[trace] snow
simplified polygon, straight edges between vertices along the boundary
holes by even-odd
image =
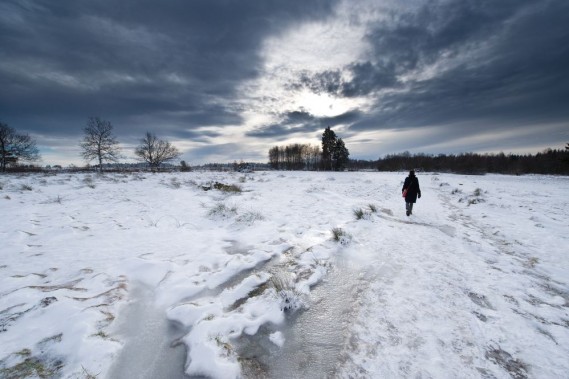
[[[284,344],[285,343],[285,339],[282,333],[283,332],[278,331],[277,332],[271,333],[269,336],[269,340],[273,343],[279,347],[282,347]]]
[[[0,175],[0,377],[23,376],[19,364],[33,358],[56,376],[72,378],[94,375],[101,378],[165,376],[202,375],[218,378],[255,377],[313,377],[325,371],[329,377],[536,378],[566,378],[569,371],[569,315],[568,199],[569,178],[550,176],[471,176],[419,173],[422,195],[408,218],[400,192],[405,173],[355,173],[283,172],[229,173],[191,172],[187,173],[14,175]],[[209,188],[212,182],[239,185],[243,192],[226,192]],[[342,233],[336,242],[332,229]]]

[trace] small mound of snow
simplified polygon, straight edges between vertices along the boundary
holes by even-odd
[[[273,343],[279,347],[281,347],[284,345],[285,339],[282,333],[282,332],[277,331],[269,335],[269,340]]]

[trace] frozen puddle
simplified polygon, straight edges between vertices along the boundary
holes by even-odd
[[[151,288],[139,283],[135,283],[130,293],[131,299],[119,315],[117,322],[117,329],[115,333],[125,344],[109,373],[108,378],[113,379],[136,378],[142,379],[169,378],[175,379],[188,378],[184,373],[184,366],[186,354],[184,345],[173,343],[184,334],[183,330],[171,321],[167,320],[165,310],[156,308],[154,304],[154,294]]]
[[[355,309],[356,300],[363,287],[364,276],[344,262],[337,262],[334,268],[330,269],[323,282],[313,288],[310,295],[311,299],[310,308],[287,317],[286,323],[277,327],[286,341],[281,348],[269,341],[269,335],[276,331],[270,326],[261,328],[255,336],[245,337],[239,351],[243,365],[243,375],[248,378],[302,378],[306,379],[332,377],[341,359],[341,355],[347,336],[349,323]]]

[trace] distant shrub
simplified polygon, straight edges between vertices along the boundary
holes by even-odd
[[[340,228],[333,228],[332,230],[333,240],[337,242],[339,241],[341,237],[344,233],[344,231]]]
[[[286,311],[295,311],[305,306],[305,302],[302,293],[296,290],[294,281],[288,273],[284,272],[277,272],[271,277],[270,282],[274,288],[280,301],[281,310]]]
[[[273,274],[270,279],[270,282],[274,288],[278,291],[286,290],[295,288],[294,287],[294,283],[291,277],[284,271],[278,271],[274,273]]]
[[[535,266],[539,263],[539,259],[535,257],[530,257],[527,261],[523,263],[524,267],[529,268],[535,268]]]
[[[232,193],[238,193],[242,192],[242,188],[240,186],[233,184],[229,185],[217,182],[213,185],[214,188],[223,192]]]
[[[99,337],[105,339],[110,339],[110,336],[106,333],[103,331],[101,330],[96,333],[91,335],[94,337]]]
[[[360,220],[364,218],[365,217],[365,213],[363,209],[359,208],[353,210],[353,213],[357,220]]]
[[[372,214],[377,213],[377,207],[370,203],[366,209],[358,208],[353,210],[353,213],[357,221],[358,220],[367,219],[371,219],[372,215]]]
[[[342,245],[347,245],[351,242],[352,236],[341,228],[333,228],[331,232],[333,237],[332,237],[334,241],[339,243]]]
[[[473,198],[468,200],[468,205],[471,205],[485,202],[486,201],[480,198]]]
[[[223,203],[219,203],[209,210],[208,215],[211,217],[217,217],[226,219],[235,216],[237,213],[237,207],[233,206],[229,206]]]
[[[234,184],[230,185],[218,182],[215,182],[200,186],[205,191],[207,191],[213,189],[228,193],[238,193],[242,192],[242,188],[239,186]]]
[[[483,194],[483,190],[479,188],[476,188],[471,196],[466,196],[458,200],[461,202],[466,201],[468,206],[472,205],[482,203],[486,201],[480,196]]]

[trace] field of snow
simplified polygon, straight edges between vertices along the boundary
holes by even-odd
[[[423,195],[408,218],[400,192],[405,173],[340,173],[284,172],[226,173],[191,172],[166,174],[114,174],[0,175],[0,378],[43,377],[82,378],[182,378],[186,375],[219,378],[569,378],[569,178],[547,176],[470,176],[418,173]]]

